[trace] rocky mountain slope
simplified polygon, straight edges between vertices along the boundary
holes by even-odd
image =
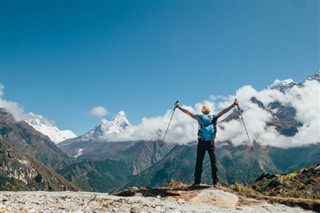
[[[270,196],[289,197],[308,199],[320,199],[320,164],[313,166],[309,167],[296,171],[286,174],[270,174],[268,173],[261,176],[254,182],[250,184],[251,188],[264,195]]]
[[[78,162],[58,171],[62,174],[69,180],[80,186],[85,190],[92,191],[108,192],[113,190],[120,185],[124,185],[136,175],[145,170],[163,158],[171,149],[173,145],[171,144],[163,144],[159,141],[137,141],[135,142],[117,142],[113,143],[105,142],[101,142],[93,143],[91,147],[96,145],[97,146],[105,147],[95,154],[95,156],[91,155],[83,155],[76,161]],[[89,150],[89,142],[84,142],[87,145]]]
[[[0,108],[0,139],[5,143],[27,154],[43,163],[56,169],[63,168],[71,162],[69,157],[58,148],[48,137],[37,131],[27,123],[23,121],[18,122],[14,120],[11,114],[10,114],[4,109]]]
[[[78,187],[68,181],[60,175],[50,168],[44,165],[40,162],[21,152],[0,140],[0,191],[4,191],[9,190],[18,191],[22,190],[27,191],[32,190],[32,191],[36,190],[51,191],[78,190]]]
[[[132,169],[127,163],[122,160],[102,159],[97,159],[89,158],[81,161],[68,166],[58,172],[70,181],[81,187],[81,189],[86,191],[107,192],[112,190],[120,184],[125,183],[133,177],[132,173]]]
[[[315,165],[285,174],[274,174],[266,173],[261,175],[258,179],[246,186],[236,183],[230,187],[234,191],[241,195],[248,197],[267,200],[271,202],[275,202],[280,203],[291,206],[300,206],[306,209],[312,210],[316,212],[320,212],[320,187],[320,164]]]

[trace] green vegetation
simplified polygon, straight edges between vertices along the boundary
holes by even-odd
[[[302,169],[302,170],[289,173],[290,174],[277,175],[265,174],[260,177],[254,182],[247,186],[245,186],[239,183],[236,183],[230,186],[231,190],[241,195],[258,199],[264,199],[270,202],[276,202],[291,206],[299,206],[306,209],[313,210],[319,212],[320,210],[320,172],[319,165],[311,167]]]
[[[15,180],[15,179],[2,176],[0,176],[0,191],[20,191],[25,190],[27,189],[25,185],[21,181]]]
[[[316,167],[310,167],[301,170],[284,175],[265,175],[265,177],[251,184],[250,187],[256,191],[264,195],[269,196],[291,197],[295,198],[310,199],[320,199],[320,171],[313,169]]]
[[[262,195],[262,194],[252,189],[251,187],[245,186],[240,183],[236,182],[235,184],[231,185],[230,186],[231,189],[236,192],[243,195],[252,197],[253,196],[257,196]]]

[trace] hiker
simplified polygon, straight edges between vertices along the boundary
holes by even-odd
[[[213,186],[217,187],[220,186],[219,181],[217,174],[218,170],[215,152],[215,144],[214,142],[216,134],[216,124],[218,119],[223,115],[232,109],[233,107],[238,105],[238,101],[236,99],[233,104],[228,107],[224,109],[215,116],[209,115],[210,111],[209,107],[204,105],[202,108],[202,114],[200,115],[191,113],[191,112],[181,107],[178,102],[175,103],[175,107],[193,118],[198,121],[199,126],[198,135],[197,154],[195,170],[194,175],[194,181],[193,185],[195,186],[200,184],[201,180],[202,167],[203,161],[206,151],[209,153],[211,163]]]

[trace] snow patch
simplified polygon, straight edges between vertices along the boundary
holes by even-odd
[[[85,150],[81,148],[79,150],[78,148],[77,154],[73,157],[77,158],[83,154],[83,150]]]

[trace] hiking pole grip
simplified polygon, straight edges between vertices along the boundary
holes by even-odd
[[[240,109],[239,104],[236,104],[237,107],[240,112]],[[233,101],[236,102],[238,100],[236,99]]]
[[[178,99],[175,103],[174,111],[178,106],[176,105],[180,103],[179,102]]]

